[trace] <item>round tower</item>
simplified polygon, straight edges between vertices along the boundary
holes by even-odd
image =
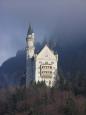
[[[26,51],[28,58],[33,58],[34,56],[34,52],[35,48],[34,43],[34,34],[32,29],[30,25],[29,27],[26,39]]]
[[[34,57],[35,46],[34,41],[35,43],[34,38],[35,38],[34,35],[33,31],[30,25],[29,24],[29,28],[27,33],[26,42],[26,85],[27,89],[30,83],[33,79],[34,75],[34,71],[33,73],[34,69],[34,59],[33,61]]]

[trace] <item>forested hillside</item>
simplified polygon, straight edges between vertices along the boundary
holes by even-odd
[[[86,97],[83,95],[76,94],[78,95],[76,95],[74,91],[70,89],[61,89],[60,87],[56,88],[57,87],[50,88],[46,87],[44,83],[37,83],[39,84],[32,83],[28,89],[27,89],[23,87],[12,87],[8,89],[5,90],[5,89],[0,90],[0,115],[86,115]]]
[[[65,79],[69,80],[73,79],[71,80],[79,79],[80,76],[80,79],[85,79],[86,73],[86,44],[85,46],[86,42],[85,41],[78,44],[66,45],[63,44],[63,45],[58,42],[59,41],[55,41],[51,39],[47,41],[43,41],[42,43],[36,43],[36,50],[37,54],[43,47],[45,43],[46,44],[47,43],[51,49],[52,49],[56,52],[54,53],[58,53],[59,57],[58,66],[59,75],[60,73]],[[14,86],[19,85],[25,84],[25,76],[26,62],[25,51],[23,50],[19,51],[18,51],[15,57],[11,58],[4,62],[0,68],[0,87]]]

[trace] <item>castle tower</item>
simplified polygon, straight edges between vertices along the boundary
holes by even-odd
[[[29,27],[26,40],[26,45],[27,43],[26,49],[27,55],[29,58],[33,58],[34,56],[34,49],[35,51],[34,42],[34,34],[32,29],[30,25],[29,26]]]
[[[34,65],[34,53],[35,49],[34,40],[34,35],[33,31],[31,27],[31,25],[29,25],[29,28],[27,33],[26,42],[26,87],[28,87],[30,82],[31,82],[33,78],[31,78],[35,75],[33,75],[34,71],[33,73]]]

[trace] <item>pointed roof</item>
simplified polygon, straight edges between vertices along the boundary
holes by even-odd
[[[27,34],[28,35],[32,34],[33,32],[31,25],[29,23],[29,26]]]
[[[47,44],[43,47],[43,48],[39,53],[37,56],[37,59],[45,59],[49,60],[54,59],[55,61],[56,58],[54,54],[50,48],[49,48]]]

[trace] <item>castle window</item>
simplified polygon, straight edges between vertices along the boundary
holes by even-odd
[[[47,64],[44,64],[40,65],[40,76],[43,78],[52,78],[52,73],[51,68],[52,70],[52,65],[49,64],[45,65]]]
[[[52,71],[50,71],[50,74],[52,74]]]
[[[52,66],[50,66],[50,69],[52,69]]]

